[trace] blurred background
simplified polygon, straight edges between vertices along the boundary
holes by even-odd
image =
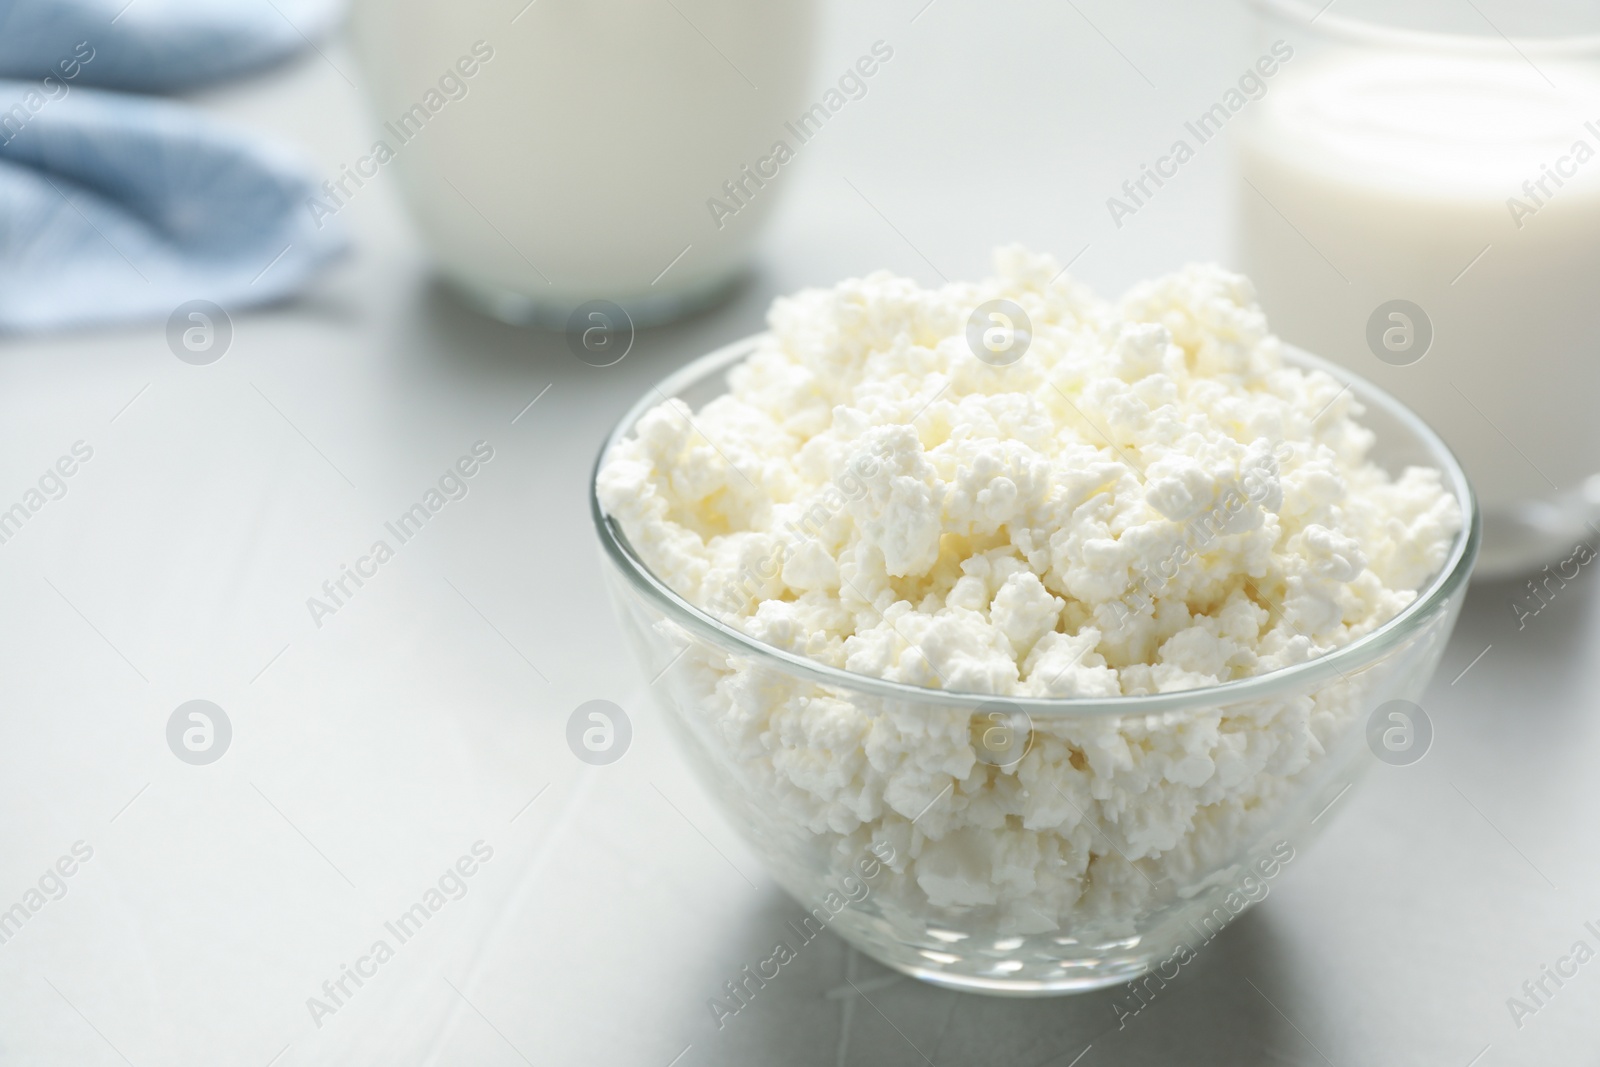
[[[1528,575],[1573,553],[1586,525],[1590,256],[1597,248],[1580,177],[1528,204],[1571,205],[1557,341],[1467,367],[1423,391],[1528,403],[1461,433],[1490,442],[1484,463],[1526,461],[1507,481],[1508,542],[1536,548],[1476,587],[1425,704],[1434,733],[1425,759],[1376,768],[1316,849],[1284,871],[1268,898],[1125,1028],[1106,994],[1014,1002],[935,990],[882,969],[827,934],[725,1029],[705,1004],[800,911],[763,873],[677,760],[603,598],[586,492],[595,450],[623,410],[673,368],[760,328],[773,296],[885,267],[926,284],[985,276],[994,245],[1022,240],[1105,294],[1194,260],[1260,258],[1298,337],[1377,380],[1416,361],[1366,351],[1367,315],[1392,298],[1433,306],[1441,362],[1455,315],[1386,276],[1327,323],[1298,310],[1372,278],[1356,253],[1328,251],[1340,217],[1302,217],[1281,199],[1304,186],[1241,183],[1237,129],[1204,144],[1186,130],[1283,39],[1309,64],[1338,16],[1485,36],[1584,115],[1586,43],[1557,58],[1518,51],[1523,35],[1590,33],[1590,7],[1483,0],[1366,8],[1346,0],[1265,16],[1235,0],[794,2],[752,12],[715,0],[566,5],[557,0],[339,7],[245,0],[203,20],[177,1],[83,6],[0,3],[7,110],[0,121],[0,1064],[103,1064],[898,1064],[1579,1064],[1600,1045],[1600,964],[1581,968],[1521,1018],[1507,1004],[1600,922],[1594,597],[1588,572],[1533,600]],[[1513,315],[1557,283],[1472,235],[1463,254],[1419,230],[1406,263],[1485,270],[1477,305]],[[620,758],[593,766],[567,744],[568,718],[593,699],[620,707],[632,729]],[[1566,149],[1535,142],[1516,180],[1428,196],[1496,211]],[[739,202],[702,170],[738,183],[782,137],[794,151]],[[1126,191],[1182,137],[1196,150],[1162,184]],[[1229,124],[1283,118],[1272,79]],[[406,538],[388,527],[432,491],[446,502]],[[432,892],[447,902],[402,940],[389,927]],[[593,299],[623,357],[583,346]],[[782,128],[821,101],[829,117],[792,135]],[[527,108],[493,95],[520,84]],[[1420,229],[1452,234],[1448,211]]]

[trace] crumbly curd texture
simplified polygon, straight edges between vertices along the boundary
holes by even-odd
[[[1409,604],[1445,561],[1463,518],[1436,469],[1409,468],[1393,477],[1368,459],[1374,440],[1350,391],[1328,374],[1287,366],[1245,277],[1197,264],[1104,301],[1063,273],[1056,259],[1010,246],[995,253],[996,278],[929,289],[884,271],[776,301],[759,347],[728,374],[728,392],[695,411],[673,399],[648,412],[606,458],[597,481],[600,501],[653,572],[691,602],[761,642],[861,675],[991,697],[1112,697],[1192,689],[1281,669],[1325,654],[1375,629]],[[878,907],[960,914],[998,932],[1042,933],[1079,921],[1114,930],[1176,885],[1194,887],[1257,833],[1368,707],[1373,672],[1286,697],[1157,715],[1033,717],[1020,761],[983,759],[987,722],[974,715],[825,688],[707,646],[690,646],[669,699],[741,779],[762,822],[844,869],[871,843],[891,843],[897,860]],[[975,308],[1001,298],[1026,312],[1028,348],[1009,366],[977,357],[966,328]]]

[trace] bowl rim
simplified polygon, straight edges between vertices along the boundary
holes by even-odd
[[[1324,371],[1342,382],[1363,403],[1381,407],[1427,444],[1448,488],[1453,491],[1466,519],[1455,537],[1449,557],[1411,603],[1373,631],[1320,657],[1262,674],[1213,685],[1163,693],[1107,697],[1054,698],[929,688],[853,672],[763,643],[711,616],[667,585],[638,556],[617,522],[604,512],[598,498],[597,479],[607,456],[647,411],[749,356],[770,333],[762,332],[739,339],[694,360],[658,382],[629,407],[607,435],[592,468],[589,483],[590,510],[604,554],[632,586],[680,626],[728,652],[763,659],[809,681],[892,700],[970,711],[977,705],[1003,703],[1007,710],[1045,717],[1103,717],[1156,713],[1259,699],[1309,686],[1378,661],[1451,600],[1468,579],[1481,542],[1481,521],[1476,496],[1457,458],[1437,433],[1405,405],[1363,377],[1286,342],[1282,344],[1286,364]]]

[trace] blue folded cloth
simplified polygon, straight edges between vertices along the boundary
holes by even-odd
[[[166,318],[180,303],[205,298],[229,310],[280,299],[302,287],[310,275],[346,248],[341,230],[325,221],[319,229],[308,207],[316,183],[305,163],[285,150],[182,105],[116,93],[73,88],[52,99],[34,82],[0,82],[0,330],[30,331],[143,318]]]
[[[305,162],[281,148],[180,105],[83,86],[96,85],[139,90],[181,90],[259,69],[305,47],[331,27],[342,10],[338,0],[0,0],[0,79],[0,109],[0,332],[32,331],[168,316],[181,304],[203,298],[230,310],[273,301],[299,290],[314,273],[347,247],[341,227],[314,219],[308,205],[319,182]]]
[[[77,78],[81,84],[149,92],[181,91],[266,67],[303,48],[331,29],[343,11],[338,0],[0,0],[0,78],[37,79],[61,75],[60,63],[72,60],[76,50],[85,45],[96,53]]]

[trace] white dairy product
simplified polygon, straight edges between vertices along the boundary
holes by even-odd
[[[1459,455],[1486,513],[1483,571],[1502,572],[1567,554],[1590,516],[1581,502],[1570,515],[1558,514],[1557,501],[1582,494],[1588,477],[1600,470],[1600,423],[1589,416],[1590,398],[1600,391],[1600,363],[1592,354],[1600,333],[1600,157],[1600,78],[1590,66],[1535,52],[1532,62],[1493,39],[1476,52],[1341,48],[1295,62],[1238,124],[1240,264],[1260,285],[1260,300],[1284,338],[1366,375],[1423,416]],[[1392,353],[1374,347],[1368,322],[1398,328]],[[1379,310],[1395,300],[1413,304],[1408,323]]]
[[[1328,375],[1287,366],[1244,277],[1195,265],[1106,303],[1063,275],[1055,260],[1010,247],[996,254],[999,279],[930,290],[883,272],[775,302],[767,339],[729,374],[730,391],[694,412],[675,400],[649,411],[607,457],[597,479],[598,498],[648,566],[688,599],[760,641],[858,674],[974,694],[1110,698],[1207,686],[1300,663],[1368,633],[1404,608],[1444,562],[1463,518],[1436,470],[1409,468],[1394,478],[1365,459],[1373,440],[1350,393]],[[758,791],[765,811],[824,840],[843,866],[874,841],[893,846],[897,879],[883,894],[907,908],[992,908],[996,930],[1052,930],[1067,920],[1123,923],[1166,877],[1182,885],[1236,845],[1365,707],[1360,677],[1304,695],[1167,715],[1033,720],[1027,754],[1008,767],[982,759],[970,713],[891,705],[874,715],[808,687],[779,684],[738,657],[691,648],[680,698]],[[964,333],[972,310],[994,298],[1014,301],[1032,322],[1026,356],[1004,368],[976,359]]]
[[[792,140],[784,125],[804,112],[816,10],[815,0],[656,2],[652,0],[594,0],[578,5],[482,0],[359,0],[354,9],[355,36],[375,114],[375,135],[390,147],[377,161],[398,170],[409,207],[446,274],[509,317],[520,307],[558,309],[595,298],[619,301],[638,317],[651,318],[724,282],[744,265],[779,189],[766,188],[721,224],[706,209],[708,198],[729,196],[723,183],[743,180],[780,139]]]

